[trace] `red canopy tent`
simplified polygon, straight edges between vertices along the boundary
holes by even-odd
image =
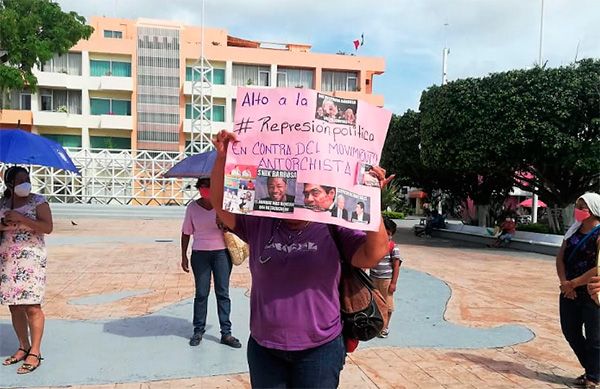
[[[519,203],[519,206],[531,208],[532,206],[532,202],[533,202],[532,198],[529,198]],[[538,200],[538,207],[541,207],[544,208],[548,206],[545,203],[540,200]]]

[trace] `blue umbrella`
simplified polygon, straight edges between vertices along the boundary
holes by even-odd
[[[21,130],[17,129],[11,129],[9,130],[0,130],[0,162],[12,164],[21,164],[51,167],[80,173],[61,145],[44,137]]]
[[[215,150],[198,154],[188,157],[182,160],[175,165],[164,174],[164,178],[197,178],[210,176],[214,164],[216,159],[217,154]]]

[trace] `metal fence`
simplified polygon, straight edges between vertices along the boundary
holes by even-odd
[[[195,179],[171,179],[163,178],[163,174],[175,164],[187,156],[183,153],[149,151],[67,148],[68,153],[79,170],[81,174],[77,175],[61,170],[36,166],[29,167],[34,192],[45,195],[50,202],[59,203],[149,205],[186,205],[197,193],[194,186]],[[0,165],[3,171],[6,166]]]

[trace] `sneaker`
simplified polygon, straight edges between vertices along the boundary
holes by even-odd
[[[387,329],[383,329],[385,330],[382,330],[380,334],[377,336],[380,338],[387,338],[389,333],[389,330]]]
[[[225,335],[221,337],[221,339],[220,343],[223,344],[227,345],[233,348],[241,348],[242,346],[239,340],[231,335]]]
[[[200,343],[202,339],[202,334],[200,333],[194,333],[192,337],[190,338],[189,343],[190,346],[198,346]]]

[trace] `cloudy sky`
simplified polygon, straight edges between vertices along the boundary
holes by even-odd
[[[357,54],[384,57],[386,62],[386,73],[374,79],[375,93],[384,94],[387,108],[399,114],[408,109],[418,109],[420,94],[427,86],[441,83],[442,51],[445,44],[449,47],[448,76],[450,80],[517,68],[525,68],[537,64],[540,32],[541,0],[319,0],[205,0],[205,20],[207,26],[227,29],[230,35],[270,42],[296,42],[312,44],[314,52],[335,53],[339,51],[353,52],[352,41],[364,33],[365,44]],[[545,0],[544,9],[543,57],[548,66],[554,67],[571,63],[575,58],[600,57],[600,0]],[[108,17],[170,19],[193,25],[201,25],[201,0],[58,0],[64,10],[73,10],[88,18],[95,15]]]

